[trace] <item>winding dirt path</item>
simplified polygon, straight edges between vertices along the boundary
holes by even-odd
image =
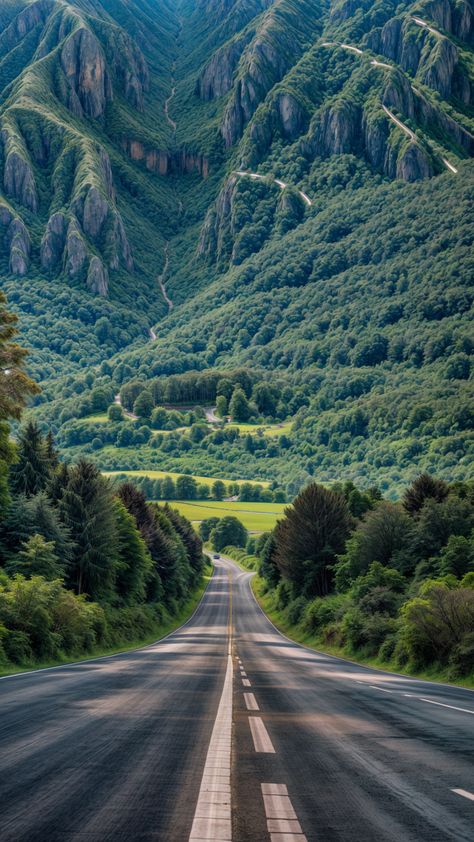
[[[268,176],[256,173],[244,171],[238,170],[240,171],[233,171],[232,174],[241,177],[248,177],[255,180],[265,180]],[[300,190],[298,190],[298,194],[307,205],[311,207],[313,205],[313,201],[309,197],[307,194]],[[274,178],[273,183],[277,184],[283,191],[288,185],[284,182],[279,179]]]
[[[382,108],[387,115],[410,139],[412,143],[417,143],[417,138],[413,131],[403,123],[382,103]],[[357,47],[343,43],[335,42],[323,42],[322,47],[335,47],[349,51],[362,56],[367,55],[364,51]],[[425,28],[433,34],[439,37],[443,37],[440,33],[420,18],[412,17],[412,20],[421,27]],[[385,69],[394,70],[395,66],[373,59],[370,60],[371,65]],[[441,161],[448,170],[455,174],[459,171],[447,158],[441,157]],[[421,95],[412,84],[412,90],[419,96]]]
[[[158,276],[157,281],[162,293],[164,299],[168,306],[169,312],[174,309],[174,305],[172,301],[169,297],[167,293],[166,287],[164,282],[168,271],[169,265],[169,245],[170,244],[166,243],[165,248],[165,262],[164,267],[162,273]]]

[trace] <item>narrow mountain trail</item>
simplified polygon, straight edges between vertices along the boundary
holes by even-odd
[[[169,297],[166,290],[165,281],[169,266],[169,245],[170,244],[166,243],[165,250],[165,262],[164,267],[162,273],[158,276],[157,281],[164,299],[168,306],[170,312],[173,310],[174,306],[173,302]]]
[[[403,123],[382,103],[382,108],[387,115],[410,139],[412,143],[417,143],[417,138],[413,131]],[[365,56],[368,54],[356,46],[343,43],[335,42],[323,42],[322,47],[335,47],[346,50],[361,56]],[[424,21],[418,18],[413,17],[412,20],[421,27],[426,29],[438,37],[443,37],[439,32],[431,27]],[[371,59],[370,62],[372,66],[384,68],[385,69],[394,70],[395,66],[387,63],[381,62],[375,59]],[[457,174],[457,168],[444,157],[440,156],[442,162],[448,171]],[[420,95],[412,84],[412,90],[418,95]]]
[[[237,170],[239,171],[232,171],[232,174],[241,177],[248,177],[255,180],[265,180],[269,176],[256,173]],[[305,192],[298,190],[299,195],[305,203],[309,206],[313,206],[313,202]],[[288,185],[288,184],[277,178],[273,178],[273,183],[277,184],[283,191]]]

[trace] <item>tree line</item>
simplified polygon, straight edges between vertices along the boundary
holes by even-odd
[[[35,421],[28,421],[12,442],[8,419],[18,419],[28,398],[38,389],[24,372],[24,352],[14,341],[17,320],[6,310],[4,298],[0,296],[0,513],[0,665],[57,659],[153,634],[159,625],[176,614],[200,581],[203,568],[202,544],[189,522],[170,507],[148,503],[141,491],[128,482],[114,487],[91,462],[82,459],[72,466],[60,461],[51,433],[44,435]]]
[[[271,533],[255,549],[259,558],[259,568],[270,603],[289,625],[297,627],[300,634],[313,637],[318,643],[339,647],[344,652],[415,670],[438,669],[451,676],[474,675],[474,486],[472,482],[450,484],[424,473],[406,489],[400,502],[385,501],[376,488],[363,492],[350,482],[327,488],[313,482],[300,493]]]

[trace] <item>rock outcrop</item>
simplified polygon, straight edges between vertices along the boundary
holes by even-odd
[[[250,39],[250,32],[224,46],[215,53],[202,72],[197,82],[196,89],[198,96],[205,101],[209,101],[224,96],[231,90],[236,70],[244,49]]]
[[[237,78],[228,104],[224,113],[221,125],[221,132],[226,148],[232,147],[242,135],[245,127],[261,103],[269,92],[298,60],[304,49],[304,42],[315,40],[321,29],[321,18],[317,5],[313,2],[301,0],[300,8],[295,9],[289,4],[275,5],[264,18],[255,36],[245,50],[239,63]]]
[[[21,277],[26,275],[29,267],[29,262],[31,247],[30,237],[27,228],[21,219],[17,217],[12,220],[9,226],[6,235],[6,243],[9,249],[9,271],[13,274]]]
[[[161,150],[149,149],[140,141],[124,138],[121,145],[123,150],[134,161],[143,163],[148,171],[165,176],[171,173],[180,174],[186,174],[197,173],[206,179],[209,174],[209,160],[207,156],[184,149],[171,152]]]
[[[77,29],[66,41],[61,52],[61,65],[69,86],[68,106],[72,113],[81,118],[84,114],[95,119],[103,116],[107,102],[113,99],[112,86],[103,51],[98,41],[89,29],[84,26]]]
[[[107,295],[108,291],[108,273],[101,260],[97,256],[93,256],[90,262],[87,277],[87,287],[94,295],[98,295],[103,297]]]
[[[139,111],[144,111],[144,95],[149,89],[149,74],[146,60],[138,46],[127,34],[122,32],[115,37],[113,45],[113,62],[115,73],[127,101]]]
[[[32,167],[25,150],[21,148],[20,139],[6,130],[2,130],[1,135],[4,151],[4,162],[3,184],[6,195],[15,200],[24,207],[33,212],[38,211],[38,199],[36,185]]]
[[[233,225],[233,203],[234,193],[237,181],[234,175],[227,180],[216,201],[215,206],[209,210],[202,228],[198,245],[197,255],[217,263],[218,265],[225,266],[230,260],[235,232]]]
[[[467,105],[471,100],[471,86],[460,65],[458,48],[450,39],[441,35],[435,35],[426,28],[419,27],[410,16],[391,18],[382,28],[373,30],[367,38],[367,45],[371,50],[392,60],[405,71],[439,93],[445,100],[454,95],[460,97]]]
[[[22,40],[27,35],[40,24],[45,23],[49,15],[53,10],[57,0],[38,0],[23,8],[12,22],[0,35],[0,55],[4,54],[8,51],[14,49]]]
[[[41,260],[41,266],[44,271],[50,272],[58,268],[62,260],[65,247],[68,224],[65,216],[62,212],[57,212],[52,215],[49,220],[41,242],[40,256]]]
[[[308,134],[301,144],[302,150],[309,157],[316,156],[324,158],[332,155],[351,154],[364,157],[375,167],[391,178],[398,178],[410,182],[430,177],[434,171],[430,156],[427,151],[395,124],[383,110],[365,109],[353,102],[341,100],[335,104],[324,108],[313,121]],[[384,103],[408,118],[415,113],[413,96],[403,97],[403,90],[389,82],[385,92]],[[391,132],[399,133],[398,142],[391,142]]]
[[[87,258],[87,249],[77,220],[72,219],[69,224],[67,232],[65,252],[65,269],[68,276],[74,278],[81,274]]]

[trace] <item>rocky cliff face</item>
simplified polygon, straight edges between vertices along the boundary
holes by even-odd
[[[62,49],[61,56],[61,63],[68,85],[68,94],[67,105],[74,115],[81,118],[84,114],[95,119],[103,116],[107,102],[112,100],[113,96],[112,86],[103,51],[97,40],[88,28],[81,27],[68,38]]]
[[[3,185],[6,195],[32,212],[36,212],[38,208],[38,199],[36,185],[32,167],[26,148],[21,137],[7,129],[3,129],[0,134],[1,141],[3,146],[4,163],[3,176]]]
[[[303,1],[299,10],[295,11],[289,2],[282,0],[281,4],[275,5],[258,27],[255,35],[244,51],[238,65],[237,77],[221,123],[221,132],[226,148],[233,146],[242,135],[246,126],[259,105],[274,86],[298,60],[304,50],[304,44],[316,38],[321,28],[321,12],[317,4]]]
[[[235,73],[244,50],[250,39],[250,32],[224,46],[216,52],[202,72],[197,82],[196,90],[199,97],[205,101],[209,101],[226,95],[232,88]]]
[[[10,273],[21,275],[26,273],[33,259],[46,274],[82,279],[95,294],[106,295],[108,287],[108,270],[133,271],[134,265],[129,242],[117,205],[110,157],[102,145],[89,137],[87,127],[82,135],[64,119],[64,105],[85,125],[94,120],[104,131],[107,107],[114,102],[114,89],[137,111],[143,110],[146,92],[149,88],[149,73],[143,54],[131,37],[117,26],[104,23],[99,26],[100,4],[80,1],[67,3],[56,0],[39,0],[24,7],[18,1],[18,13],[0,36],[0,69],[4,58],[9,62],[11,50],[22,50],[26,38],[31,40],[25,54],[34,60],[9,87],[0,107],[0,176],[4,194],[15,208],[26,211],[23,219],[14,211],[2,210],[3,216],[13,215],[0,237],[0,258],[6,254]],[[45,81],[44,67],[51,73],[49,99],[43,103]],[[30,100],[32,118],[26,118]],[[93,10],[98,16],[88,16]]]
[[[143,163],[148,171],[164,176],[171,174],[188,174],[197,173],[206,179],[209,174],[209,159],[204,155],[183,149],[171,152],[162,150],[149,149],[142,142],[124,138],[121,145],[126,154],[134,161]]]

